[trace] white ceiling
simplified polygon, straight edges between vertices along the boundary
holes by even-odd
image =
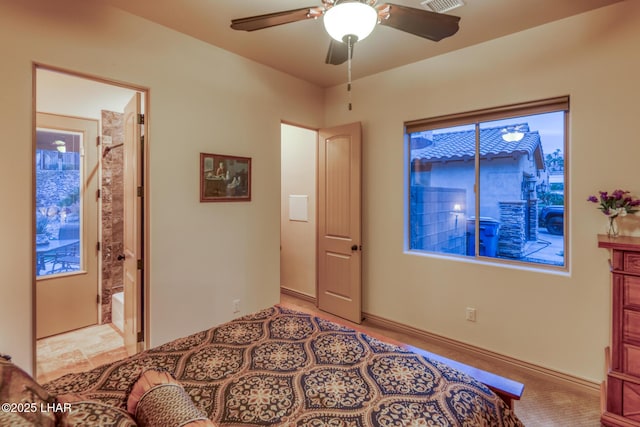
[[[321,19],[303,21],[251,32],[233,30],[229,27],[231,19],[320,5],[321,0],[179,0],[107,0],[112,5],[139,16],[323,87],[344,83],[347,79],[347,65],[328,65],[324,63],[330,39],[324,30]],[[436,43],[387,27],[378,26],[370,37],[356,44],[352,66],[354,79],[373,74],[540,25],[617,2],[622,0],[464,0],[465,5],[447,13],[461,17],[460,30],[453,36]],[[394,3],[421,9],[420,0],[393,0]]]

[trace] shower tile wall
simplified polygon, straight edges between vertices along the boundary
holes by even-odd
[[[119,147],[111,150],[103,159],[102,170],[102,287],[102,323],[108,323],[112,322],[111,311],[111,294],[123,290],[123,269],[122,262],[117,260],[117,256],[122,253],[123,249],[123,148]],[[102,150],[115,146],[124,142],[123,114],[102,110],[102,139],[103,143]],[[111,139],[111,144],[104,143]]]

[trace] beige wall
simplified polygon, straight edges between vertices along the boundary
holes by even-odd
[[[282,124],[281,166],[282,170],[281,179],[281,256],[280,260],[281,280],[281,286],[285,288],[316,298],[316,163],[317,141],[317,132],[299,127]],[[289,203],[290,195],[308,195],[308,221],[293,221],[289,219]]]
[[[597,191],[622,187],[640,196],[638,126],[640,83],[640,1],[626,1],[612,6],[356,81],[353,86],[353,111],[349,114],[344,86],[328,90],[325,107],[326,126],[361,120],[364,127],[364,234],[364,311],[592,381],[602,380],[604,373],[604,349],[609,339],[610,296],[607,252],[597,248],[596,233],[604,231],[605,217],[585,198]],[[403,121],[569,94],[571,98],[569,170],[569,274],[553,274],[409,254],[404,251],[405,222],[403,181],[406,177]],[[625,218],[626,233],[640,234],[640,218]],[[465,306],[478,308],[478,322],[465,322]]]
[[[107,6],[100,2],[28,0],[24,1],[0,0],[0,54],[2,58],[0,116],[6,155],[0,157],[0,190],[2,205],[0,221],[0,352],[11,354],[17,363],[29,370],[32,364],[32,134],[32,61],[150,88],[149,202],[150,206],[150,286],[151,346],[206,328],[233,317],[231,301],[240,298],[242,313],[251,312],[278,301],[279,277],[280,155],[280,120],[321,126],[322,91],[315,86]],[[252,201],[247,203],[199,203],[198,173],[200,151],[253,157]]]

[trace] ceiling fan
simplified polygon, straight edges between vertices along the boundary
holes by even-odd
[[[253,31],[309,19],[316,19],[322,16],[326,30],[332,38],[325,62],[328,64],[339,65],[352,58],[354,43],[367,37],[373,30],[376,25],[383,25],[434,41],[438,41],[456,33],[459,28],[459,17],[390,3],[377,4],[377,0],[322,0],[322,6],[314,6],[231,20],[231,28],[236,30]]]

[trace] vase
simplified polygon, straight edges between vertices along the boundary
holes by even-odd
[[[608,218],[609,220],[607,232],[607,237],[612,238],[618,237],[619,233],[619,231],[617,221],[617,216],[613,216]]]

